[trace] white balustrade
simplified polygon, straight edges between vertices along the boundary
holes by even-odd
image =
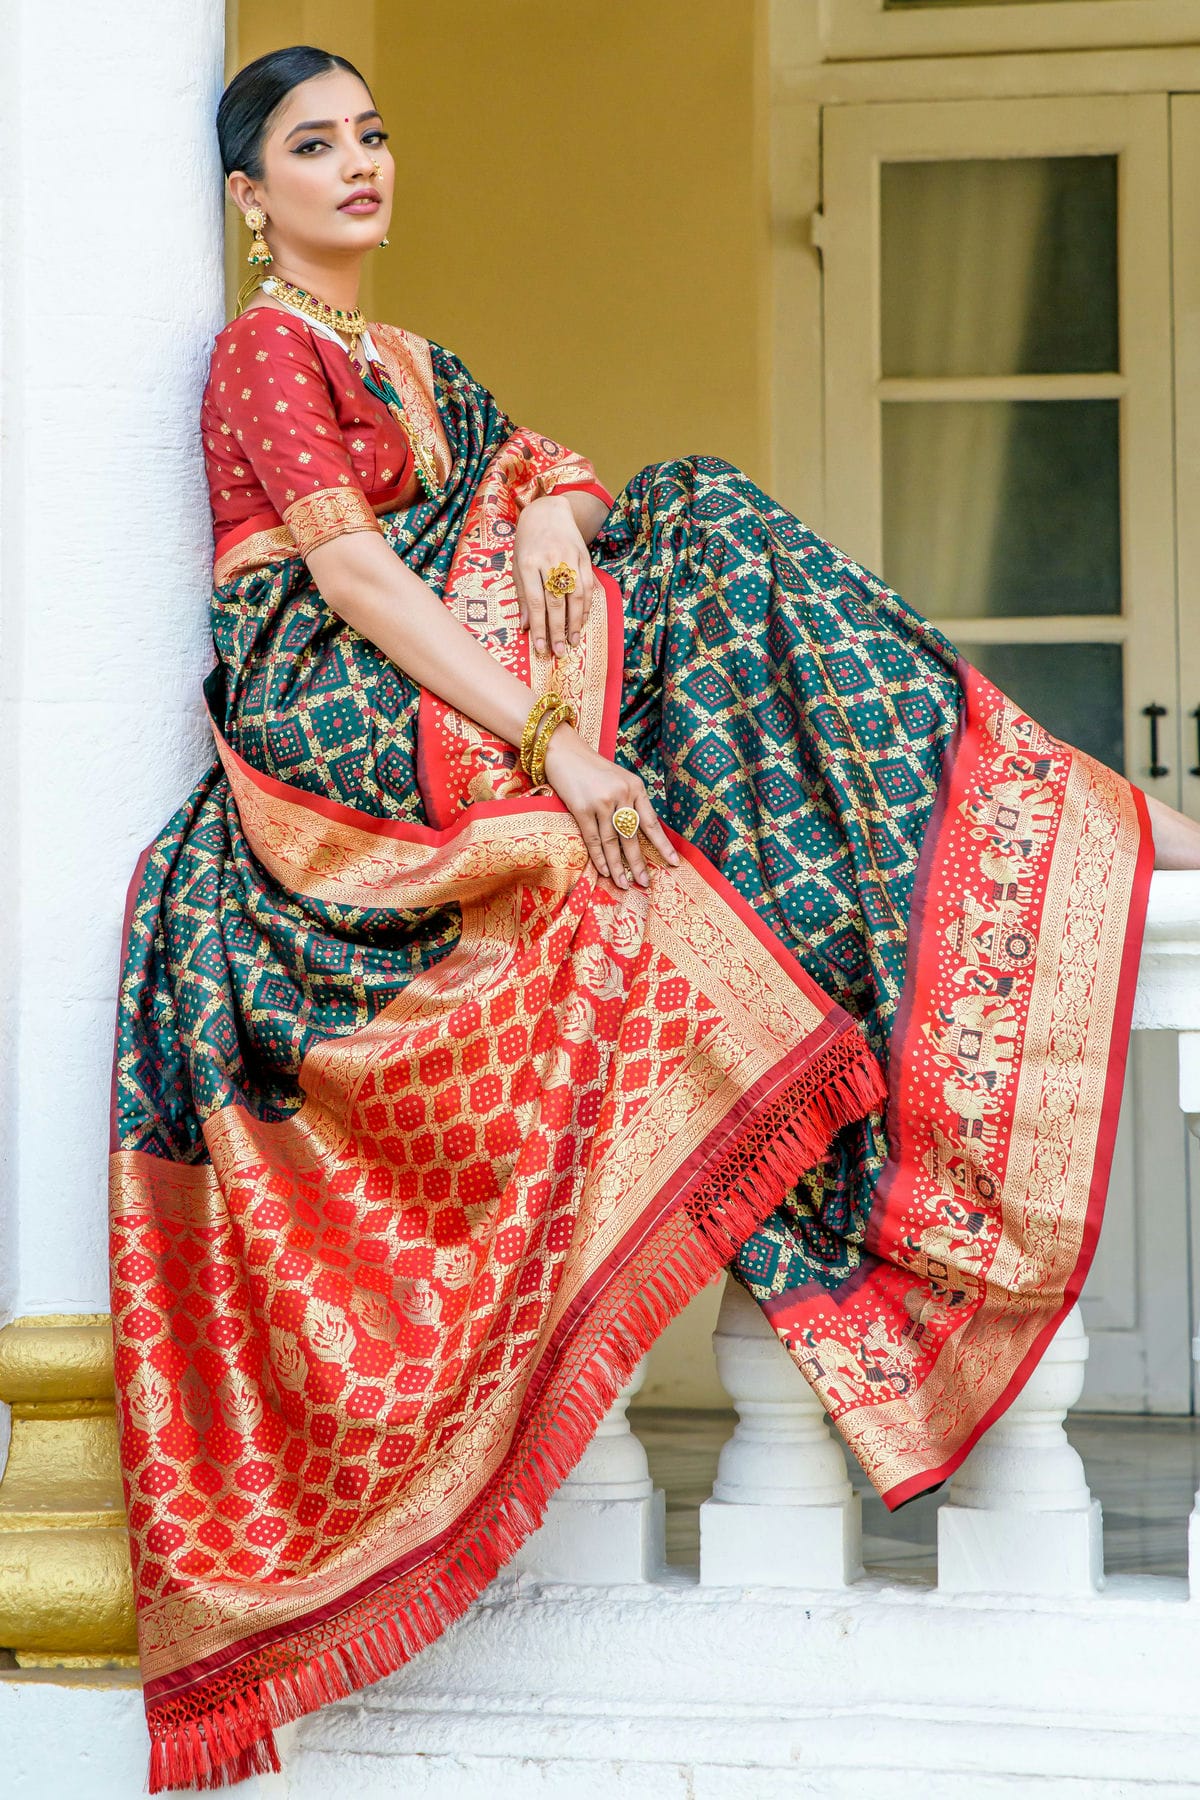
[[[739,1422],[722,1451],[713,1495],[700,1509],[700,1576],[702,1584],[834,1588],[844,1587],[861,1575],[861,1504],[848,1479],[843,1452],[831,1436],[823,1405],[780,1342],[755,1300],[730,1277],[726,1284],[713,1342],[720,1377],[736,1408]]]
[[[1200,872],[1156,871],[1153,877],[1133,1013],[1133,1029],[1167,1029],[1180,1032],[1183,1039],[1191,1038],[1193,1044],[1181,1058],[1181,1104],[1185,1112],[1197,1110],[1188,1103],[1182,1087],[1184,1064],[1194,1069],[1195,1045],[1200,1036]]]
[[[1091,1495],[1081,1457],[1065,1436],[1064,1417],[1082,1393],[1088,1346],[1078,1305],[1071,1307],[1022,1390],[974,1447],[952,1479],[947,1500],[938,1510],[938,1587],[944,1592],[1003,1592],[1061,1596],[1093,1592],[1103,1585],[1101,1504]]]
[[[1180,1066],[1180,1104],[1192,1134],[1200,1140],[1200,1032],[1183,1032],[1179,1040]],[[1192,1601],[1200,1604],[1200,1491],[1198,1491],[1189,1521],[1188,1540],[1189,1591]],[[1193,1359],[1200,1370],[1200,1334],[1192,1342]]]
[[[1172,1029],[1179,1032],[1179,1104],[1191,1133],[1200,1139],[1200,873],[1159,871],[1154,874],[1134,1010],[1134,1028]],[[1200,1604],[1200,1491],[1189,1519],[1189,1584],[1192,1601]],[[1200,1339],[1198,1335],[1192,1345],[1193,1359],[1200,1364]]]
[[[645,1449],[630,1426],[626,1409],[646,1378],[644,1358],[601,1422],[583,1457],[549,1502],[542,1526],[528,1538],[508,1568],[543,1580],[588,1584],[639,1582],[652,1579],[665,1561],[665,1497],[651,1482]]]

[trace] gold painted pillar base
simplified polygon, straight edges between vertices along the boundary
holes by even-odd
[[[12,1406],[12,1440],[0,1490],[0,1643],[22,1667],[65,1668],[136,1665],[136,1640],[126,1524],[117,1453],[110,1324],[106,1314],[20,1318],[0,1331],[0,1398]]]

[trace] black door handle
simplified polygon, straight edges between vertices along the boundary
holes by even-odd
[[[1151,778],[1161,778],[1169,773],[1168,767],[1159,761],[1159,741],[1158,730],[1159,720],[1167,715],[1167,709],[1160,705],[1153,703],[1143,708],[1143,715],[1150,720],[1150,764],[1148,772]]]
[[[1189,773],[1194,776],[1200,776],[1200,706],[1197,706],[1190,716],[1197,722],[1197,764],[1191,767]]]

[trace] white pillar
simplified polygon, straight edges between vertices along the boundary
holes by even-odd
[[[1178,1042],[1179,1066],[1179,1101],[1189,1130],[1200,1139],[1200,1029],[1180,1032]],[[1196,959],[1200,964],[1200,945]]]
[[[139,852],[180,803],[211,755],[198,694],[211,655],[208,626],[211,536],[197,416],[212,337],[223,323],[222,184],[213,117],[223,82],[224,7],[219,0],[127,0],[118,11],[77,1],[13,0],[5,7],[0,74],[0,401],[4,432],[0,460],[0,779],[5,875],[0,894],[0,1129],[7,1133],[0,1212],[0,1317],[107,1308],[105,1185],[115,994],[125,888]]]
[[[644,1358],[605,1416],[579,1463],[549,1502],[543,1525],[530,1536],[509,1565],[510,1571],[526,1573],[542,1580],[592,1584],[634,1583],[653,1579],[663,1565],[665,1553],[665,1497],[651,1482],[645,1450],[629,1424],[626,1408],[646,1377]]]
[[[755,1300],[728,1277],[714,1341],[719,1375],[739,1414],[738,1426],[722,1451],[713,1495],[700,1508],[700,1580],[705,1585],[760,1585],[826,1588],[843,1587],[861,1575],[861,1503],[848,1478],[843,1451],[831,1436],[823,1405],[776,1336]]]
[[[1071,1307],[1025,1386],[1002,1415],[980,1439],[951,1482],[948,1500],[938,1509],[938,1584],[941,1591],[1017,1593],[1056,1596],[1094,1592],[1103,1585],[1101,1505],[1090,1493],[1082,1460],[1067,1438],[1062,1422],[1082,1393],[1088,1346],[1078,1305]]]

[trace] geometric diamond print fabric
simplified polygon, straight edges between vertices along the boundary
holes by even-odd
[[[664,819],[703,851],[821,986],[858,1019],[883,1066],[904,976],[908,917],[920,848],[960,710],[955,651],[944,638],[879,581],[812,532],[727,461],[701,455],[647,467],[619,494],[592,553],[626,594],[626,662],[618,759],[641,772]],[[816,1285],[835,1290],[856,1268],[875,1183],[887,1152],[881,1124],[876,1116],[845,1129],[826,1165],[810,1172],[790,1198],[741,1249],[731,1269],[760,1300]]]

